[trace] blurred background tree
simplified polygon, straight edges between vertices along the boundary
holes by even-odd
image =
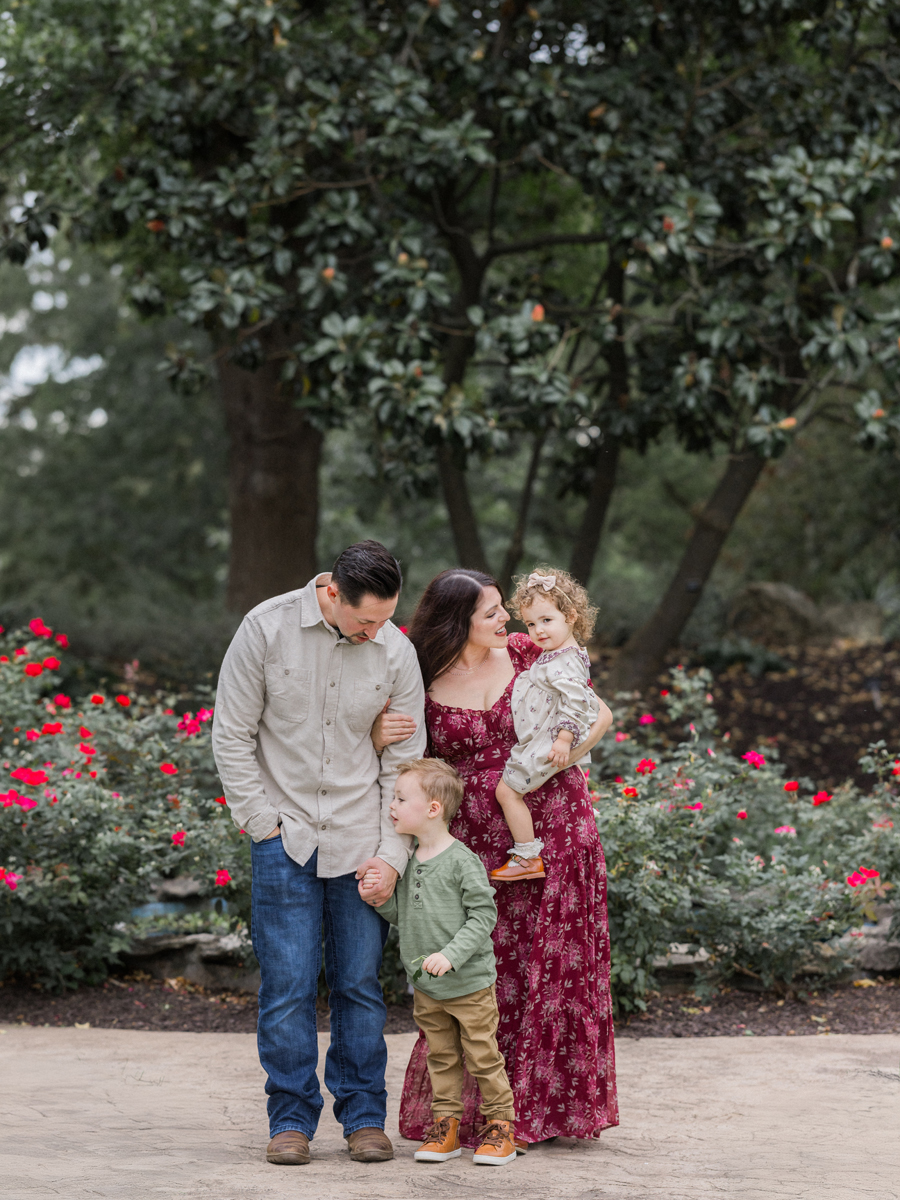
[[[619,683],[631,687],[652,676],[672,641],[717,636],[728,595],[747,578],[782,578],[823,598],[892,597],[896,586],[897,178],[897,15],[880,3],[747,3],[636,4],[492,3],[483,11],[450,4],[157,3],[151,12],[131,1],[28,0],[3,25],[2,161],[7,181],[6,255],[28,274],[5,268],[3,355],[10,523],[0,595],[10,610],[53,595],[97,646],[124,647],[111,615],[165,653],[214,654],[232,619],[263,597],[300,584],[349,539],[378,535],[405,560],[409,603],[428,576],[454,560],[509,576],[525,561],[569,562],[601,601],[603,636],[621,644]],[[68,252],[100,288],[73,288],[81,268],[59,269]]]

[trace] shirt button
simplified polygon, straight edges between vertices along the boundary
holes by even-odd
[[[321,793],[322,795],[326,795],[328,794],[326,789],[323,789]]]
[[[326,719],[326,725],[330,725],[331,724],[331,720],[330,719]]]
[[[331,682],[330,683],[330,687],[334,687],[335,686],[335,682],[333,681]]]
[[[325,760],[326,764],[330,764],[330,758],[326,758]]]
[[[321,830],[325,831],[327,827],[324,823],[322,826],[321,824]]]
[[[417,874],[420,875],[421,875],[422,872],[421,869],[417,869]]]
[[[285,675],[289,675],[290,674],[290,670],[289,669],[285,669],[284,672]]]
[[[381,685],[375,685],[375,690],[381,690]]]

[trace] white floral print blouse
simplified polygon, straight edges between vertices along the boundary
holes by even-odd
[[[542,653],[529,669],[516,678],[512,695],[512,709],[517,739],[503,774],[504,783],[522,794],[538,789],[556,770],[547,760],[552,745],[561,729],[572,731],[575,746],[584,741],[599,712],[599,701],[591,687],[588,654],[578,646]],[[582,761],[586,765],[591,760],[588,754]]]

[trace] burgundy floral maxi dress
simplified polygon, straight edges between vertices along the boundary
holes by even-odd
[[[498,1039],[515,1097],[517,1135],[531,1144],[555,1136],[591,1138],[618,1122],[610,985],[610,948],[607,916],[605,863],[583,771],[575,766],[559,773],[525,798],[534,818],[536,836],[543,840],[546,880],[496,885],[498,920],[493,936],[497,963]],[[454,765],[464,780],[466,795],[450,831],[480,857],[488,871],[505,863],[512,840],[494,792],[516,738],[510,703],[514,679],[491,709],[485,711],[446,707],[425,698],[430,754]],[[420,1033],[407,1068],[400,1108],[400,1131],[405,1138],[420,1140],[431,1125],[431,1088],[426,1066],[427,1043]],[[466,1074],[463,1095],[464,1112],[459,1133],[464,1145],[474,1146],[480,1100],[477,1084]],[[517,675],[528,668],[540,652],[524,634],[512,634],[508,649]]]

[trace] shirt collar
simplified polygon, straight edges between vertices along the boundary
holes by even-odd
[[[341,634],[326,621],[319,603],[317,585],[317,581],[322,578],[325,573],[321,573],[311,579],[301,592],[301,628],[312,627],[321,623],[325,629],[341,641]],[[370,641],[381,645],[385,644],[385,624]]]

